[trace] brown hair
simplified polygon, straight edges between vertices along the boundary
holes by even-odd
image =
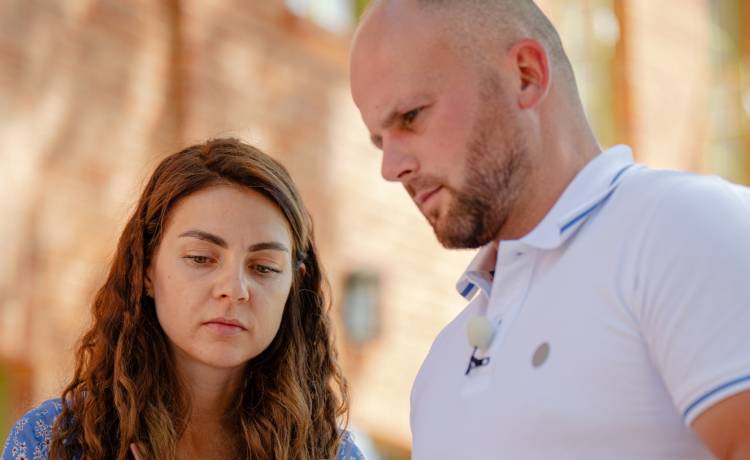
[[[175,459],[178,440],[186,427],[190,406],[176,373],[173,357],[155,312],[154,301],[144,293],[146,270],[162,236],[169,213],[178,201],[195,192],[217,184],[231,184],[254,189],[272,200],[287,218],[293,242],[292,259],[300,269],[296,269],[279,330],[269,347],[246,365],[246,385],[237,393],[233,410],[228,416],[236,437],[239,458],[317,459],[334,457],[341,435],[337,419],[348,413],[348,391],[332,346],[325,281],[314,244],[311,220],[288,173],[282,165],[255,148],[234,139],[216,139],[183,150],[164,159],[155,170],[121,236],[109,274],[93,301],[93,324],[83,336],[77,350],[75,375],[62,394],[63,411],[56,422],[50,458],[125,459],[129,454],[129,444],[135,442],[147,459]]]

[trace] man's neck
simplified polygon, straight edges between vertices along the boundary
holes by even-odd
[[[576,176],[601,150],[592,132],[587,126],[577,131],[554,128],[550,130],[555,135],[548,135],[536,146],[538,154],[544,157],[537,159],[536,166],[531,172],[525,187],[509,216],[507,223],[502,229],[495,241],[520,239],[532,231],[544,218],[553,207],[568,186]]]

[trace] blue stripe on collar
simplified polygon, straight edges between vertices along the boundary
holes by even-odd
[[[463,290],[461,291],[460,295],[466,299],[469,300],[472,296],[474,290],[476,286],[472,283],[467,283]]]
[[[580,222],[599,206],[609,198],[616,188],[618,181],[625,172],[633,166],[633,163],[622,168],[614,177],[610,183],[610,187],[606,194],[605,194],[587,208],[575,216],[567,222],[562,224],[560,228],[560,235],[563,235],[565,232],[576,224]]]

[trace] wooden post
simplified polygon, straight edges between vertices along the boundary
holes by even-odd
[[[743,0],[738,0],[740,5],[742,42],[740,50],[741,54],[741,71],[742,73],[740,83],[743,87],[741,97],[743,97],[743,109],[744,113],[742,127],[744,136],[745,164],[744,183],[750,185],[750,100],[750,66],[750,2]]]
[[[615,15],[618,19],[620,31],[620,35],[615,47],[615,51],[612,76],[614,93],[614,108],[615,134],[619,141],[633,147],[634,153],[638,151],[632,131],[630,89],[627,76],[628,66],[628,35],[629,29],[626,0],[614,0],[613,5]]]
[[[16,360],[12,360],[0,357],[0,443],[4,442],[13,423],[30,408],[31,400],[31,370],[27,363]]]

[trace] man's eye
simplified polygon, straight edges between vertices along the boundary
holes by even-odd
[[[402,115],[402,123],[407,126],[412,124],[415,120],[421,110],[421,108],[417,108],[407,112]]]

